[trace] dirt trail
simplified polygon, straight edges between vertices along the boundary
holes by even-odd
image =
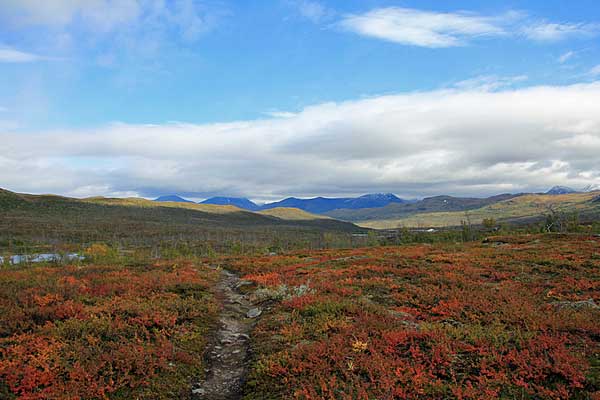
[[[240,294],[240,288],[249,282],[241,281],[238,276],[226,270],[222,270],[220,282],[217,287],[218,296],[222,296],[223,306],[219,319],[219,325],[214,337],[207,350],[207,371],[205,380],[196,384],[192,389],[193,399],[230,400],[236,400],[241,399],[243,386],[245,381],[250,353],[250,334],[258,317],[261,313],[261,309],[253,307],[247,295]]]

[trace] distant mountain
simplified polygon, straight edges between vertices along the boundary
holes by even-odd
[[[237,207],[243,209],[251,211],[256,211],[260,209],[258,205],[246,198],[224,197],[213,197],[208,199],[201,202],[200,204],[226,205],[232,205]]]
[[[443,212],[465,211],[479,208],[487,205],[514,198],[520,195],[506,194],[502,194],[486,198],[468,198],[448,196],[444,195],[431,197],[414,202],[391,203],[385,206],[361,209],[342,209],[334,210],[324,213],[327,215],[334,218],[347,221],[362,221],[392,219],[397,219],[420,213]]]
[[[580,191],[584,192],[587,192],[600,191],[600,184],[592,184],[585,187]]]
[[[559,195],[577,193],[585,193],[589,192],[600,191],[600,184],[591,184],[584,187],[580,190],[576,190],[569,187],[561,186],[555,186],[545,193],[546,194],[555,195]]]
[[[398,210],[393,214],[383,212],[396,205],[391,205],[378,209],[369,209],[379,213],[379,219],[376,214],[370,215],[368,219],[354,221],[360,226],[371,228],[390,229],[401,227],[425,227],[430,228],[460,226],[462,222],[466,220],[475,225],[481,224],[483,220],[492,218],[498,222],[516,225],[539,223],[545,220],[549,204],[558,212],[565,213],[577,212],[580,222],[587,224],[600,220],[600,202],[598,193],[584,193],[578,192],[556,196],[551,200],[547,194],[523,194],[503,200],[491,202],[499,198],[479,199],[481,207],[469,208],[477,204],[469,199],[462,205],[470,209],[451,211],[447,208],[437,211],[424,211],[401,214]],[[454,206],[459,206],[461,202],[455,202]],[[483,205],[486,201],[489,204]]]
[[[343,208],[353,209],[374,208],[387,206],[388,204],[395,203],[406,203],[406,201],[397,197],[393,194],[389,193],[379,193],[377,194],[367,194],[351,200],[345,203]]]
[[[577,193],[577,191],[569,187],[561,186],[554,186],[544,194],[553,195],[561,195],[566,194]]]
[[[302,199],[291,197],[278,202],[270,203],[264,205],[259,209],[264,210],[281,207],[288,208],[296,208],[313,213],[320,214],[334,210],[341,209],[352,209],[375,208],[386,206],[392,203],[405,203],[406,201],[390,193],[386,194],[369,194],[361,196],[357,198],[329,198],[319,197],[308,199]]]
[[[164,195],[166,196],[161,196],[154,200],[154,201],[159,202],[176,202],[189,203],[193,203],[192,201],[188,200],[176,195]]]

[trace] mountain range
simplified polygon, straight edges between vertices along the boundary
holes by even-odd
[[[570,187],[562,186],[554,186],[544,194],[557,195],[577,193],[585,193],[592,192],[600,190],[600,184],[593,185],[589,185],[579,190],[574,189]]]
[[[166,196],[161,196],[154,200],[154,201],[159,202],[172,202],[191,203],[195,203],[192,201],[188,200],[176,195],[164,195]]]
[[[582,223],[597,223],[600,219],[600,191],[568,193],[562,187],[543,193],[504,194],[483,198],[436,196],[416,201],[405,201],[393,195],[369,195],[352,198],[329,199],[320,197],[311,199],[291,198],[261,206],[236,198],[217,198],[198,204],[177,196],[163,196],[164,202],[152,201],[140,198],[113,198],[95,197],[83,199],[74,199],[51,195],[34,195],[20,194],[0,189],[0,213],[9,218],[0,219],[6,229],[10,229],[12,218],[26,218],[23,222],[30,221],[34,214],[44,226],[65,226],[93,219],[102,224],[122,224],[124,229],[128,226],[136,226],[136,230],[143,229],[153,232],[157,227],[183,223],[182,229],[207,229],[220,229],[224,227],[243,230],[268,228],[290,230],[307,229],[313,232],[327,230],[351,232],[364,228],[393,229],[400,227],[423,228],[451,227],[460,226],[465,220],[473,224],[480,224],[486,219],[509,224],[527,224],[545,219],[548,211],[572,216],[574,212]],[[257,211],[242,210],[236,203],[251,207],[265,208]],[[78,229],[83,236],[87,232],[82,224]],[[111,219],[108,223],[106,219],[111,212]]]
[[[561,186],[554,186],[544,194],[554,195],[558,195],[575,193],[578,191],[569,187]]]
[[[267,210],[275,208],[297,208],[312,213],[320,214],[339,209],[351,209],[379,208],[392,204],[402,204],[410,202],[400,198],[390,193],[380,193],[378,194],[368,194],[354,198],[329,198],[319,197],[308,199],[303,199],[292,197],[276,202],[259,205],[246,198],[228,197],[213,197],[203,201],[199,204],[228,205],[232,205],[245,210],[254,211],[258,211]],[[191,202],[176,195],[160,196],[154,201],[163,202]]]
[[[376,208],[383,207],[393,203],[406,203],[407,201],[399,198],[393,194],[388,193],[382,194],[369,194],[354,198],[330,198],[318,197],[310,199],[302,199],[291,197],[278,202],[270,203],[263,205],[261,209],[268,209],[281,207],[298,208],[313,213],[321,214],[338,209],[353,209]]]
[[[364,221],[384,219],[397,219],[416,214],[436,212],[447,212],[466,211],[480,208],[488,205],[517,197],[520,195],[506,194],[497,195],[485,198],[471,198],[467,197],[439,196],[430,197],[414,202],[395,203],[377,208],[370,208],[350,210],[351,209],[339,209],[326,212],[325,215],[338,219],[349,221]]]
[[[308,199],[291,197],[278,201],[260,205],[246,198],[218,196],[207,199],[198,204],[223,205],[231,205],[241,209],[255,212],[278,208],[293,208],[316,214],[320,214],[349,221],[368,220],[372,218],[380,218],[382,214],[388,217],[427,212],[448,211],[462,211],[473,209],[521,195],[523,194],[504,194],[483,198],[456,197],[443,195],[430,197],[419,200],[405,200],[391,193],[378,193],[374,194],[366,194],[358,197],[336,198],[317,197]],[[600,190],[600,185],[590,185],[580,190],[564,186],[555,186],[542,194],[551,195],[560,195],[591,192]],[[192,203],[191,201],[176,195],[159,196],[155,201],[160,202],[181,202]]]
[[[251,211],[257,211],[261,209],[261,207],[247,198],[225,197],[213,197],[203,201],[199,203],[202,204],[225,205],[232,205],[237,207],[243,209]]]

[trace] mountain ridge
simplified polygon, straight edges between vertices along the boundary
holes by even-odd
[[[392,215],[381,215],[361,220],[357,218],[351,220],[359,226],[378,229],[389,229],[401,226],[406,227],[448,227],[459,226],[465,221],[475,224],[480,224],[485,218],[512,224],[524,224],[538,222],[546,218],[549,213],[558,213],[564,216],[574,215],[587,223],[597,221],[600,216],[600,191],[553,194],[526,193],[466,210],[451,210],[423,211],[419,213],[408,213]],[[344,220],[339,215],[334,217]]]
[[[544,194],[555,195],[576,193],[578,192],[574,189],[569,187],[563,186],[554,186]]]
[[[423,213],[437,212],[466,211],[479,208],[491,204],[520,196],[522,194],[510,194],[506,193],[484,198],[464,197],[457,197],[444,195],[428,197],[414,202],[397,203],[389,204],[383,207],[352,210],[344,209],[334,210],[324,214],[337,219],[348,221],[361,221],[403,218],[407,216]]]
[[[177,195],[162,195],[152,201],[159,202],[173,202],[190,203],[194,203],[193,201],[185,199]]]
[[[357,209],[382,207],[392,203],[406,203],[407,201],[396,196],[390,193],[377,193],[373,194],[366,194],[358,197],[350,198],[333,198],[319,197],[304,199],[293,197],[289,197],[281,201],[264,204],[260,209],[263,210],[280,207],[289,208],[297,208],[309,212],[319,214],[323,214],[329,211],[340,209]]]
[[[261,209],[259,205],[246,198],[232,197],[219,196],[215,197],[212,197],[201,202],[199,204],[227,205],[232,205],[237,207],[243,209],[251,211],[257,211]]]
[[[323,214],[329,211],[339,209],[357,209],[382,207],[394,203],[407,203],[408,201],[400,198],[391,193],[372,193],[356,197],[340,198],[328,198],[324,197],[304,198],[289,197],[279,201],[259,205],[255,203],[247,198],[239,197],[217,196],[201,201],[197,204],[228,205],[232,205],[245,210],[252,211],[261,211],[276,208],[296,208],[310,213]],[[159,202],[192,202],[177,195],[165,195],[153,200]]]

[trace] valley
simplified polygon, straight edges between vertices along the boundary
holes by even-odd
[[[369,194],[354,198],[325,198],[321,197],[305,199],[288,198],[278,202],[258,205],[247,199],[220,197],[203,201],[200,205],[217,203],[223,205],[237,204],[242,209],[253,210],[264,215],[270,215],[297,220],[323,218],[327,217],[356,224],[363,227],[377,229],[459,227],[463,221],[480,226],[485,219],[493,219],[500,223],[519,225],[529,224],[543,220],[548,213],[577,213],[585,221],[591,221],[600,216],[600,191],[592,190],[579,192],[566,187],[553,187],[545,193],[537,193],[501,194],[488,197],[459,197],[444,195],[424,198],[420,200],[404,200],[392,194]]]
[[[49,195],[31,195],[1,191],[0,200],[0,324],[0,397],[7,400],[56,398],[261,400],[274,399],[461,398],[591,399],[600,394],[600,225],[586,225],[586,215],[596,219],[598,192],[583,193],[503,195],[486,199],[440,197],[373,208],[334,210],[368,215],[392,209],[403,228],[378,230],[378,220],[358,225],[296,208],[275,207],[253,212],[233,206],[174,201],[160,202],[136,198],[99,198],[76,199]],[[480,222],[495,218],[502,222],[492,227]],[[579,219],[560,220],[561,216],[577,214]],[[434,229],[408,228],[414,226],[438,226]],[[14,264],[15,254],[27,255]],[[555,216],[551,227],[545,219]]]

